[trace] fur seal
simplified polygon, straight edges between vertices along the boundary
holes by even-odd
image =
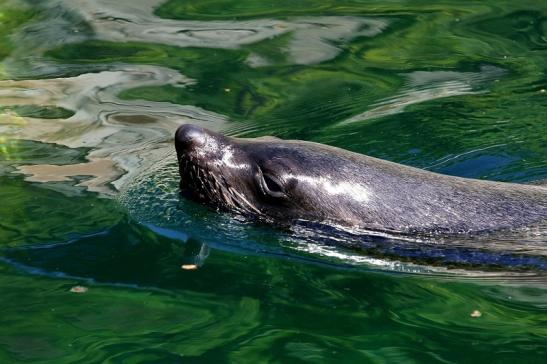
[[[226,210],[272,222],[308,221],[352,227],[375,231],[385,231],[405,234],[410,233],[454,234],[480,232],[523,227],[547,221],[547,187],[470,179],[444,175],[379,159],[318,143],[267,137],[249,139],[228,137],[193,124],[186,124],[179,127],[174,137],[179,166],[181,191],[184,196],[209,205],[219,210]]]

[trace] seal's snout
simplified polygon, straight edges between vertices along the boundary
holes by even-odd
[[[175,145],[178,155],[186,152],[187,153],[197,148],[204,146],[206,142],[207,135],[207,131],[203,128],[195,125],[189,124],[184,124],[179,127],[176,132],[175,137]]]

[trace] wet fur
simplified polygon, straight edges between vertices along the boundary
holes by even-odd
[[[226,137],[202,128],[206,141],[203,148],[187,150],[177,146],[181,178],[181,189],[186,196],[221,209],[274,221],[308,220],[369,229],[408,233],[433,233],[452,234],[490,231],[523,227],[547,220],[547,187],[496,182],[447,176],[371,157],[316,143],[301,141],[286,141],[275,138],[242,139]],[[282,187],[282,197],[263,192],[264,175]],[[229,151],[230,163],[223,162]]]

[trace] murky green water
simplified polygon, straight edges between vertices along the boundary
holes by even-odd
[[[318,236],[304,238],[213,211],[179,198],[172,135],[177,126],[188,121],[237,136],[273,136],[318,141],[389,160],[453,175],[523,183],[547,178],[547,3],[539,1],[259,1],[63,0],[41,1],[0,0],[0,363],[164,363],[435,362],[540,363],[547,355],[547,279],[543,270],[483,269],[479,266],[433,264],[350,251],[324,244]],[[541,230],[524,252],[545,261],[547,239]],[[69,291],[76,284],[89,288],[84,294]],[[508,237],[507,247],[525,243]],[[193,270],[181,269],[181,265],[200,266]]]

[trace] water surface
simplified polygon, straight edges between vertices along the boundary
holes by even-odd
[[[462,238],[447,248],[434,242],[407,244],[379,237],[366,239],[362,250],[339,247],[354,237],[349,232],[333,236],[306,229],[288,231],[212,211],[179,197],[172,136],[177,126],[190,121],[234,136],[249,137],[268,135],[321,142],[392,161],[457,176],[522,183],[547,180],[547,5],[537,1],[314,1],[233,1],[58,0],[40,1],[0,0],[0,308],[0,362],[48,363],[319,362],[538,362],[547,355],[547,240],[544,227],[497,237]],[[89,289],[80,294],[69,291],[78,284]]]

